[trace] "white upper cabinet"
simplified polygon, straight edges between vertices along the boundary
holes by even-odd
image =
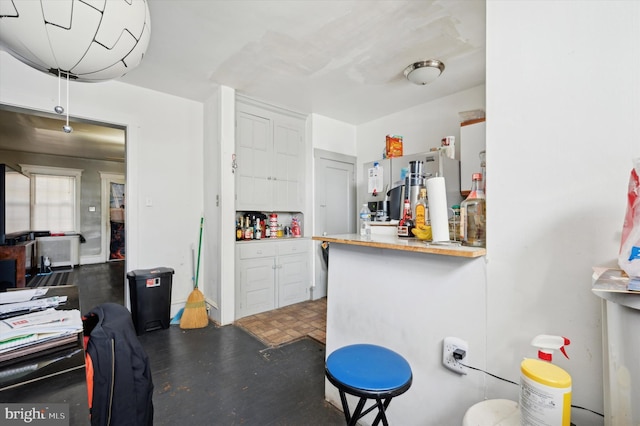
[[[249,211],[302,211],[303,205],[305,134],[305,122],[303,118],[286,116],[268,109],[261,109],[254,106],[238,103],[236,119],[236,158],[237,162],[236,177],[236,210]]]

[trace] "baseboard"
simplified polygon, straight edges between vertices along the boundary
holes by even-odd
[[[96,264],[101,263],[105,263],[104,256],[100,255],[93,255],[91,256],[81,256],[80,259],[80,265]]]

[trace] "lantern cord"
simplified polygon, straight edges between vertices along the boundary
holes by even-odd
[[[66,110],[66,125],[69,126],[69,75],[70,74],[66,73],[67,79],[67,84],[66,103],[67,101]]]
[[[58,71],[58,105],[62,104],[61,103],[61,84],[60,71]]]

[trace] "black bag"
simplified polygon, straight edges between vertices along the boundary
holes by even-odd
[[[86,369],[91,425],[140,426],[153,424],[153,405],[152,401],[153,387],[149,359],[137,337],[130,313],[124,306],[113,303],[104,303],[93,308],[83,319],[85,345]]]

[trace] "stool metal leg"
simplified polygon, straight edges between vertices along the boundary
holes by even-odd
[[[384,405],[380,399],[381,398],[376,398],[376,406],[378,406],[379,411],[372,425],[373,426],[377,426],[380,420],[382,420],[384,426],[388,426],[388,422],[386,416],[386,410],[388,407],[390,403],[392,398],[385,398]]]
[[[360,398],[360,399],[353,414],[351,414],[348,405],[345,392],[343,390],[339,390],[341,400],[346,421],[348,426],[355,426],[360,417],[367,413],[361,414],[363,408],[366,402],[367,398]]]
[[[353,413],[350,413],[345,391],[339,390],[341,400],[346,421],[348,426],[355,426],[358,420],[377,408],[378,409],[378,413],[371,426],[377,426],[381,420],[384,426],[388,426],[388,421],[386,415],[386,410],[390,404],[392,398],[386,398],[383,403],[382,398],[375,398],[375,403],[363,412],[364,405],[369,398],[363,397],[360,398],[356,407]]]

